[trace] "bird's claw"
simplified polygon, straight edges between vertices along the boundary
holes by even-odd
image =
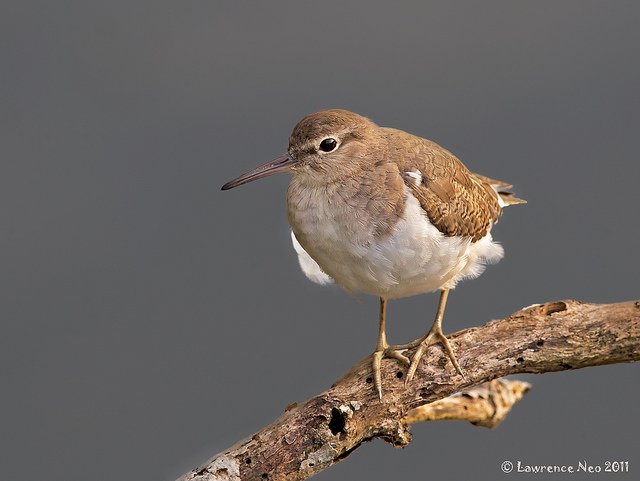
[[[374,385],[380,400],[382,400],[382,387],[381,364],[382,358],[392,358],[399,361],[406,366],[410,366],[411,363],[409,359],[397,350],[388,346],[383,349],[375,351],[372,356],[373,377]]]
[[[457,372],[464,378],[465,378],[464,374],[459,364],[448,339],[442,332],[441,329],[432,329],[418,344],[418,348],[411,358],[411,362],[405,380],[405,387],[412,381],[420,361],[429,346],[438,343],[442,344],[444,350]]]

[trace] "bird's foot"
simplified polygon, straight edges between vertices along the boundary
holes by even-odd
[[[374,385],[381,401],[382,399],[382,389],[381,366],[381,362],[383,358],[393,358],[410,367],[411,361],[398,350],[392,348],[385,343],[385,345],[375,351],[372,356],[373,358],[372,364]]]
[[[464,374],[457,360],[449,341],[439,326],[434,325],[427,335],[420,339],[404,345],[392,346],[389,348],[402,349],[410,349],[418,346],[418,348],[411,358],[411,362],[408,369],[405,381],[405,387],[409,384],[413,378],[417,369],[419,362],[429,346],[437,343],[441,343],[445,352],[451,361],[457,372],[464,378]]]

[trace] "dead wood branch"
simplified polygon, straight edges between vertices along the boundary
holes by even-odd
[[[475,425],[490,428],[497,426],[504,419],[511,409],[532,387],[529,383],[517,380],[496,379],[478,386],[439,400],[412,409],[403,420],[406,424],[413,424],[419,422],[442,420],[460,420],[467,421]]]
[[[640,360],[640,301],[600,305],[570,301],[558,301],[525,308],[504,319],[492,321],[482,326],[458,332],[449,337],[467,379],[457,375],[439,347],[432,347],[420,366],[411,386],[404,388],[404,370],[395,360],[384,360],[382,365],[384,400],[380,403],[373,388],[370,369],[371,359],[367,357],[352,368],[328,390],[301,404],[289,406],[282,416],[269,426],[214,457],[202,466],[182,476],[179,481],[236,481],[255,480],[286,481],[303,480],[344,459],[363,442],[379,437],[398,447],[406,446],[411,440],[408,425],[413,422],[441,419],[461,419],[489,427],[497,425],[528,388],[525,382],[488,382],[507,375],[522,373],[541,373]]]

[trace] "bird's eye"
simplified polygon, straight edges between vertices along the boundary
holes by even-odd
[[[337,145],[337,141],[333,138],[327,138],[321,141],[319,148],[324,152],[329,152],[333,151],[336,147]]]

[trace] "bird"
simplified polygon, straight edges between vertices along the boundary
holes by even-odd
[[[453,154],[434,142],[401,130],[379,126],[367,117],[342,109],[330,109],[316,112],[302,118],[292,130],[286,153],[239,176],[223,185],[221,190],[228,190],[270,175],[286,172],[292,174],[287,193],[287,209],[292,241],[301,269],[310,280],[319,284],[336,283],[348,292],[369,294],[379,298],[378,337],[372,359],[373,382],[379,398],[383,398],[381,364],[384,358],[394,359],[408,367],[404,386],[409,385],[424,354],[430,346],[439,343],[459,375],[464,376],[448,338],[443,333],[442,322],[449,293],[461,280],[479,277],[486,265],[498,262],[503,256],[503,247],[492,238],[491,230],[507,205],[527,203],[510,192],[512,185],[472,172]],[[406,344],[389,345],[386,336],[386,310],[388,301],[435,291],[441,292],[434,321],[424,336]],[[410,359],[404,353],[416,347]]]

